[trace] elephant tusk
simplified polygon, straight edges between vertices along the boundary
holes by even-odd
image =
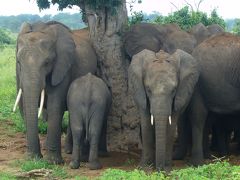
[[[41,93],[40,106],[38,114],[38,118],[39,118],[42,112],[44,101],[44,99],[45,93],[44,88]]]
[[[18,94],[14,105],[13,112],[17,111],[16,110],[16,108],[20,100],[22,94],[22,90],[20,87]]]
[[[168,117],[169,121],[170,126],[171,124],[171,116]]]
[[[153,125],[154,119],[153,115],[151,115],[151,125]]]

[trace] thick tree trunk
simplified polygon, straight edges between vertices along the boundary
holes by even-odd
[[[127,27],[127,12],[125,0],[123,0],[123,4],[116,8],[116,12],[111,12],[111,10],[106,8],[94,10],[90,8],[85,4],[84,8],[85,10],[89,28],[90,32],[90,37],[93,43],[95,49],[98,56],[100,71],[102,77],[110,88],[112,92],[112,108],[108,120],[108,148],[111,150],[129,150],[133,148],[138,148],[139,140],[139,132],[138,119],[136,116],[136,109],[133,103],[132,98],[129,98],[128,94],[127,81],[127,70],[129,65],[129,61],[125,56],[123,48],[123,43],[122,38],[123,34]]]

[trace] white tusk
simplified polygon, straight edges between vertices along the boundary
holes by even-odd
[[[151,117],[151,125],[153,125],[154,118],[152,114]]]
[[[169,118],[169,123],[171,126],[171,116],[169,116],[168,120]]]
[[[18,94],[14,105],[13,112],[17,111],[16,110],[16,108],[20,100],[22,94],[22,90],[20,87]]]
[[[38,114],[38,118],[39,118],[42,112],[44,101],[44,99],[45,93],[44,88],[41,93],[40,106]]]

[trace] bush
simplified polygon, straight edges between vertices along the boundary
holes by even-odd
[[[16,35],[15,35],[8,30],[1,28],[0,29],[0,45],[2,45],[7,44],[7,45],[11,44],[15,44],[16,42]]]

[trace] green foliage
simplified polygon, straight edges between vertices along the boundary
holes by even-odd
[[[15,16],[0,16],[0,28],[8,29],[12,32],[16,33],[19,32],[21,26],[23,22],[33,23],[38,21],[42,21],[45,22],[53,20],[58,21],[68,26],[69,28],[74,29],[78,29],[86,27],[85,23],[82,20],[82,14],[80,13],[68,14],[70,13],[60,13],[53,16],[51,15],[45,15],[42,17],[38,16],[40,15],[23,14]],[[1,34],[0,36],[1,38]]]
[[[142,11],[136,12],[135,10],[132,14],[131,12],[131,15],[128,19],[128,24],[131,25],[139,23],[146,21],[148,20],[144,18],[144,15]]]
[[[16,180],[17,178],[13,175],[11,174],[13,173],[4,172],[0,172],[0,179],[3,180]]]
[[[6,29],[0,28],[0,45],[4,45],[5,44],[9,45],[10,44],[14,44],[16,41],[16,35],[12,33],[8,30]]]
[[[232,29],[233,33],[238,34],[236,35],[240,35],[240,19],[235,19],[235,21]]]
[[[58,165],[49,164],[48,162],[42,159],[35,159],[31,160],[20,160],[15,163],[17,164],[15,165],[20,166],[21,171],[26,172],[28,172],[32,170],[39,169],[48,169],[52,170],[52,175],[51,173],[52,178],[65,179],[69,177],[65,167],[62,167]]]
[[[40,9],[45,9],[49,8],[51,3],[54,4],[58,4],[58,8],[61,10],[62,10],[67,7],[71,7],[70,8],[74,5],[79,6],[80,8],[80,4],[83,3],[84,3],[88,5],[93,9],[95,10],[97,9],[101,9],[105,8],[113,10],[122,3],[122,0],[83,0],[85,1],[79,0],[37,0],[37,4]]]
[[[165,179],[165,175],[162,173],[154,173],[148,174],[141,170],[138,170],[136,169],[132,171],[126,171],[118,169],[108,169],[98,178],[96,179],[101,180],[117,180],[121,179],[126,180],[124,179],[135,180],[141,179],[144,180],[161,180]]]
[[[229,163],[225,161],[223,162],[217,162],[197,167],[197,168],[192,167],[176,170],[171,171],[167,176],[164,172],[156,173],[158,172],[151,173],[147,173],[141,170],[126,171],[117,169],[108,169],[98,178],[96,179],[101,180],[113,180],[124,179],[135,180],[139,179],[146,180],[158,180],[156,179],[162,180],[160,179],[167,180],[174,179],[195,180],[211,180],[228,179],[235,180],[240,179],[240,167],[238,166],[234,166]]]
[[[206,26],[213,24],[218,24],[222,27],[225,28],[226,26],[225,22],[217,13],[216,9],[215,9],[212,11],[210,16],[208,17],[206,13],[199,11],[189,11],[189,7],[187,6],[186,6],[181,9],[172,13],[167,16],[159,16],[153,21],[158,24],[177,23],[182,29],[187,30],[188,30],[193,26],[201,22],[202,23]]]

